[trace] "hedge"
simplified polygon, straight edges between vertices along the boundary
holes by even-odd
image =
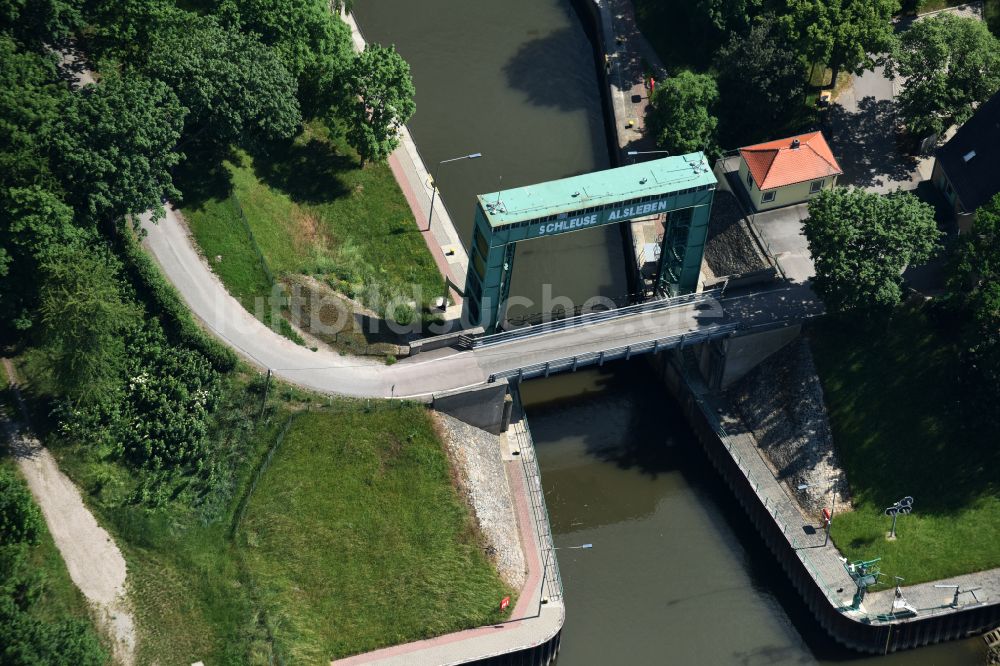
[[[144,299],[154,312],[159,315],[165,332],[177,342],[193,349],[204,355],[217,371],[227,373],[235,369],[239,359],[236,354],[205,332],[196,322],[175,288],[165,278],[159,268],[145,252],[132,233],[125,231],[118,236],[122,239],[122,256],[129,276],[136,288],[140,298]]]

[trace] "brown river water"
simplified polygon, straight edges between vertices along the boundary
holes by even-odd
[[[524,383],[522,394],[535,440],[561,567],[567,610],[559,666],[593,666],[613,664],[847,664],[859,666],[983,665],[984,644],[977,638],[881,657],[863,657],[838,647],[818,626],[707,461],[669,394],[638,359],[593,370]],[[485,159],[443,165],[438,175],[439,189],[460,234],[469,239],[475,194],[509,188],[609,167],[599,88],[590,42],[569,0],[355,0],[355,13],[367,40],[394,45],[411,64],[417,95],[417,112],[408,125],[430,170],[441,160],[480,151]],[[527,243],[518,248],[511,294],[539,300],[545,284],[579,303],[596,294],[617,298],[626,293],[621,238],[613,226]],[[594,548],[572,549],[587,542]]]

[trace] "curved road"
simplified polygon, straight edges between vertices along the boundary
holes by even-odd
[[[427,352],[388,367],[372,359],[345,356],[301,347],[271,330],[245,310],[228,292],[196,249],[180,216],[168,207],[166,217],[157,224],[142,223],[148,234],[144,243],[191,309],[211,332],[251,362],[292,383],[318,391],[360,397],[400,397],[429,400],[432,394],[484,384],[490,374],[567,357],[697,331],[704,327],[735,321],[748,326],[799,319],[820,311],[811,290],[802,284],[725,298],[723,306],[706,310],[694,305],[619,318],[606,323],[564,330],[468,351],[449,349]]]

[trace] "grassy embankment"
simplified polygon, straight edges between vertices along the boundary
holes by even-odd
[[[895,314],[890,325],[828,317],[814,325],[809,334],[825,394],[834,439],[856,504],[853,512],[836,515],[831,536],[838,547],[850,560],[880,558],[886,586],[898,575],[911,584],[1000,566],[1000,478],[996,474],[1000,461],[995,433],[974,432],[963,417],[956,367],[958,352],[954,337],[923,310],[905,307]],[[885,508],[906,495],[914,496],[913,514],[899,518],[896,541],[886,541],[891,519],[883,514]]]
[[[314,120],[294,141],[272,147],[253,156],[237,151],[225,163],[212,188],[187,189],[183,183],[199,174],[180,180],[185,197],[182,209],[201,249],[230,292],[253,311],[255,299],[272,293],[269,272],[279,280],[311,275],[328,288],[356,299],[379,315],[391,314],[401,321],[412,314],[389,306],[392,299],[425,307],[444,293],[443,280],[415,223],[408,204],[387,164],[371,164],[360,170],[357,156],[341,134]],[[323,340],[358,352],[363,345],[348,336]],[[301,325],[309,331],[307,316]]]
[[[497,621],[499,600],[508,592],[483,554],[470,515],[453,486],[447,458],[422,405],[324,398],[279,385],[272,387],[263,418],[256,422],[262,398],[245,374],[230,378],[228,411],[254,425],[232,445],[233,487],[223,506],[188,506],[176,501],[156,511],[128,503],[128,470],[54,438],[50,445],[61,466],[80,487],[87,502],[114,537],[126,557],[139,634],[138,663],[268,664],[278,654],[287,663],[315,663],[397,642],[403,642]],[[31,351],[19,359],[38,418],[44,413],[47,386],[43,356]],[[241,526],[235,519],[259,468],[293,415],[297,414],[248,502]]]
[[[370,408],[340,404],[339,414],[312,412],[297,418],[247,508],[238,539],[267,616],[280,620],[275,642],[288,663],[312,663],[501,620],[498,603],[510,591],[504,586],[483,553],[474,525],[452,484],[450,467],[425,409],[420,406]]]

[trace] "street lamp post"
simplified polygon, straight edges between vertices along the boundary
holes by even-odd
[[[432,195],[429,215],[427,227],[424,231],[429,231],[431,228],[434,207],[437,189],[437,174],[442,164],[452,162],[469,159],[476,159],[483,156],[479,152],[440,161],[435,169],[432,179]]]

